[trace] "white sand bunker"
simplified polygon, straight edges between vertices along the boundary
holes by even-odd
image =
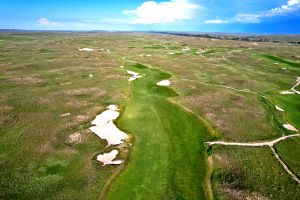
[[[127,134],[121,131],[117,128],[113,122],[113,120],[117,119],[119,116],[119,112],[117,112],[118,108],[116,105],[111,105],[106,108],[109,109],[96,116],[96,118],[92,121],[92,125],[95,125],[91,127],[90,126],[90,130],[102,139],[108,140],[107,141],[108,145],[106,146],[122,144],[123,140],[124,140],[128,138]]]
[[[163,80],[159,82],[156,84],[159,86],[170,86],[171,85],[171,81],[167,80]]]
[[[84,48],[80,49],[77,50],[81,51],[87,51],[90,52],[95,50],[91,48],[90,48]]]
[[[108,153],[100,154],[97,156],[97,160],[103,163],[103,166],[108,165],[118,165],[123,163],[123,160],[118,160],[112,161],[115,159],[119,152],[117,151],[119,150],[112,150],[112,151]]]
[[[300,131],[292,125],[290,124],[283,124],[283,127],[291,131],[296,131],[294,132]]]
[[[278,111],[285,112],[285,110],[280,107],[276,105],[275,107]]]
[[[139,78],[143,77],[143,76],[136,72],[132,71],[129,71],[128,69],[127,73],[131,75],[133,75],[127,80],[129,81],[133,81]]]

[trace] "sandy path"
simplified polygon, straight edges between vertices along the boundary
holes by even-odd
[[[297,84],[294,85],[291,89],[291,90],[297,94],[300,94],[300,91],[296,90],[295,88],[300,85],[300,77],[297,77]]]
[[[287,173],[299,184],[300,184],[300,180],[298,178],[288,167],[281,159],[280,157],[275,150],[273,146],[281,141],[294,137],[299,137],[300,135],[300,134],[294,134],[292,135],[284,136],[274,140],[266,142],[248,143],[242,143],[228,142],[220,141],[210,142],[206,142],[209,146],[213,145],[217,145],[234,146],[239,146],[254,147],[258,147],[269,146],[271,149],[275,157],[279,162]]]
[[[229,142],[221,141],[207,142],[205,143],[211,146],[212,145],[218,145],[235,146],[241,146],[258,147],[268,146],[272,147],[277,143],[281,141],[285,140],[289,138],[295,137],[299,137],[300,135],[300,134],[292,134],[294,135],[289,135],[281,137],[272,141],[265,142],[249,143],[241,143]]]
[[[299,184],[300,184],[300,181],[297,177],[288,167],[281,159],[273,147],[272,145],[271,147],[270,147],[275,157],[280,163],[283,167],[286,172]]]
[[[248,89],[239,89],[223,85],[218,85],[220,84],[216,85],[217,86],[232,90],[239,92],[251,93],[262,97],[265,98],[267,97],[256,92],[252,91]]]

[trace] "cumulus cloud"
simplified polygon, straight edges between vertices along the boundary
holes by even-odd
[[[194,17],[194,13],[198,8],[199,10],[200,6],[191,2],[187,0],[172,0],[170,1],[162,2],[158,3],[154,1],[149,1],[145,2],[134,10],[131,10],[123,11],[123,14],[130,15],[132,15],[136,18],[131,21],[131,22],[135,24],[151,24],[168,23],[172,23],[178,20],[181,20],[190,19]]]
[[[300,0],[288,0],[285,4],[279,7],[273,8],[272,9],[261,12],[255,13],[243,13],[235,15],[233,18],[226,20],[219,20],[222,21],[226,21],[227,23],[231,22],[248,23],[260,23],[263,18],[269,17],[280,16],[285,15],[291,12],[298,10],[300,7]],[[208,21],[215,21],[213,20],[207,20],[205,23]]]
[[[235,22],[248,23],[260,23],[261,19],[261,15],[257,14],[237,14],[231,21]]]
[[[38,21],[39,24],[43,26],[56,26],[60,25],[60,23],[54,22],[51,21],[46,18],[40,18]]]
[[[268,11],[263,15],[267,16],[275,16],[284,14],[295,11],[296,10],[300,8],[300,0],[289,0],[286,4],[281,6],[281,7],[274,8]]]
[[[279,7],[273,8],[269,10],[263,12],[252,14],[242,14],[236,15],[234,19],[232,20],[235,21],[245,23],[258,23],[260,22],[262,18],[269,17],[271,17],[285,15],[291,12],[298,10],[300,7],[300,0],[288,0],[287,3]]]
[[[225,20],[224,20],[207,20],[203,23],[210,24],[225,24],[229,22]]]

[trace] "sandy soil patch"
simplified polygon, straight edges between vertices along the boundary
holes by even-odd
[[[280,107],[276,105],[275,107],[278,111],[285,112],[285,110]]]
[[[89,116],[85,115],[77,115],[76,117],[76,121],[81,122],[85,121],[89,119]]]
[[[81,49],[77,49],[80,51],[85,51],[90,52],[95,50],[91,48],[83,48]]]
[[[116,126],[113,122],[113,120],[117,119],[119,116],[119,112],[117,112],[118,108],[116,105],[111,105],[106,108],[109,109],[96,116],[96,118],[92,121],[92,125],[93,125],[90,129],[91,131],[102,139],[107,140],[108,145],[106,146],[122,144],[123,140],[124,140],[128,138],[127,134],[118,129]]]
[[[86,101],[73,100],[66,103],[69,107],[70,106],[76,108],[80,108],[81,107],[89,105],[88,104],[88,102]]]
[[[61,117],[70,116],[72,114],[70,113],[65,113],[60,115]]]
[[[128,70],[127,73],[131,75],[133,75],[127,80],[129,81],[133,81],[139,78],[143,77],[143,76],[136,72]]]
[[[186,47],[181,50],[182,51],[190,51],[191,49],[190,48],[186,46]]]
[[[283,124],[283,127],[287,129],[288,130],[297,132],[298,131],[299,131],[297,128],[290,124]]]
[[[73,144],[77,144],[81,142],[82,138],[82,134],[77,132],[77,133],[72,134],[67,138],[65,142],[67,144],[71,144],[69,145]]]
[[[87,95],[91,94],[91,93],[96,95],[97,96],[102,96],[106,94],[107,92],[105,90],[94,87],[90,87],[92,88],[82,88],[69,90],[65,92],[64,93],[68,95],[85,95],[83,94]]]
[[[158,83],[155,83],[159,86],[170,86],[171,85],[171,81],[167,80],[161,80],[163,81],[159,81]]]
[[[112,150],[112,151],[108,153],[100,154],[97,156],[97,160],[103,163],[103,166],[108,165],[118,165],[123,163],[123,160],[118,160],[112,161],[115,159],[119,152],[117,151],[119,150]]]
[[[34,76],[24,76],[26,77],[21,77],[13,78],[9,79],[9,82],[13,82],[21,84],[28,84],[41,83],[42,81],[42,80]]]
[[[253,192],[243,190],[235,189],[230,188],[224,185],[221,186],[223,192],[227,194],[230,199],[239,200],[237,199],[254,200],[267,200],[270,198],[265,197],[260,194]]]

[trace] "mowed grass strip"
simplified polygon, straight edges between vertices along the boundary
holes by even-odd
[[[177,96],[176,92],[170,88],[157,86],[156,84],[159,80],[170,78],[170,74],[164,73],[156,69],[151,69],[139,64],[133,64],[124,68],[135,71],[145,76],[134,81],[131,86],[131,97],[122,115],[117,123],[120,128],[125,131],[134,135],[135,142],[133,146],[125,169],[115,181],[112,186],[106,197],[108,200],[121,199],[192,199],[208,199],[209,195],[206,190],[207,164],[207,156],[203,141],[208,139],[210,135],[206,126],[193,114],[186,111],[178,105],[170,102],[167,98]]]

